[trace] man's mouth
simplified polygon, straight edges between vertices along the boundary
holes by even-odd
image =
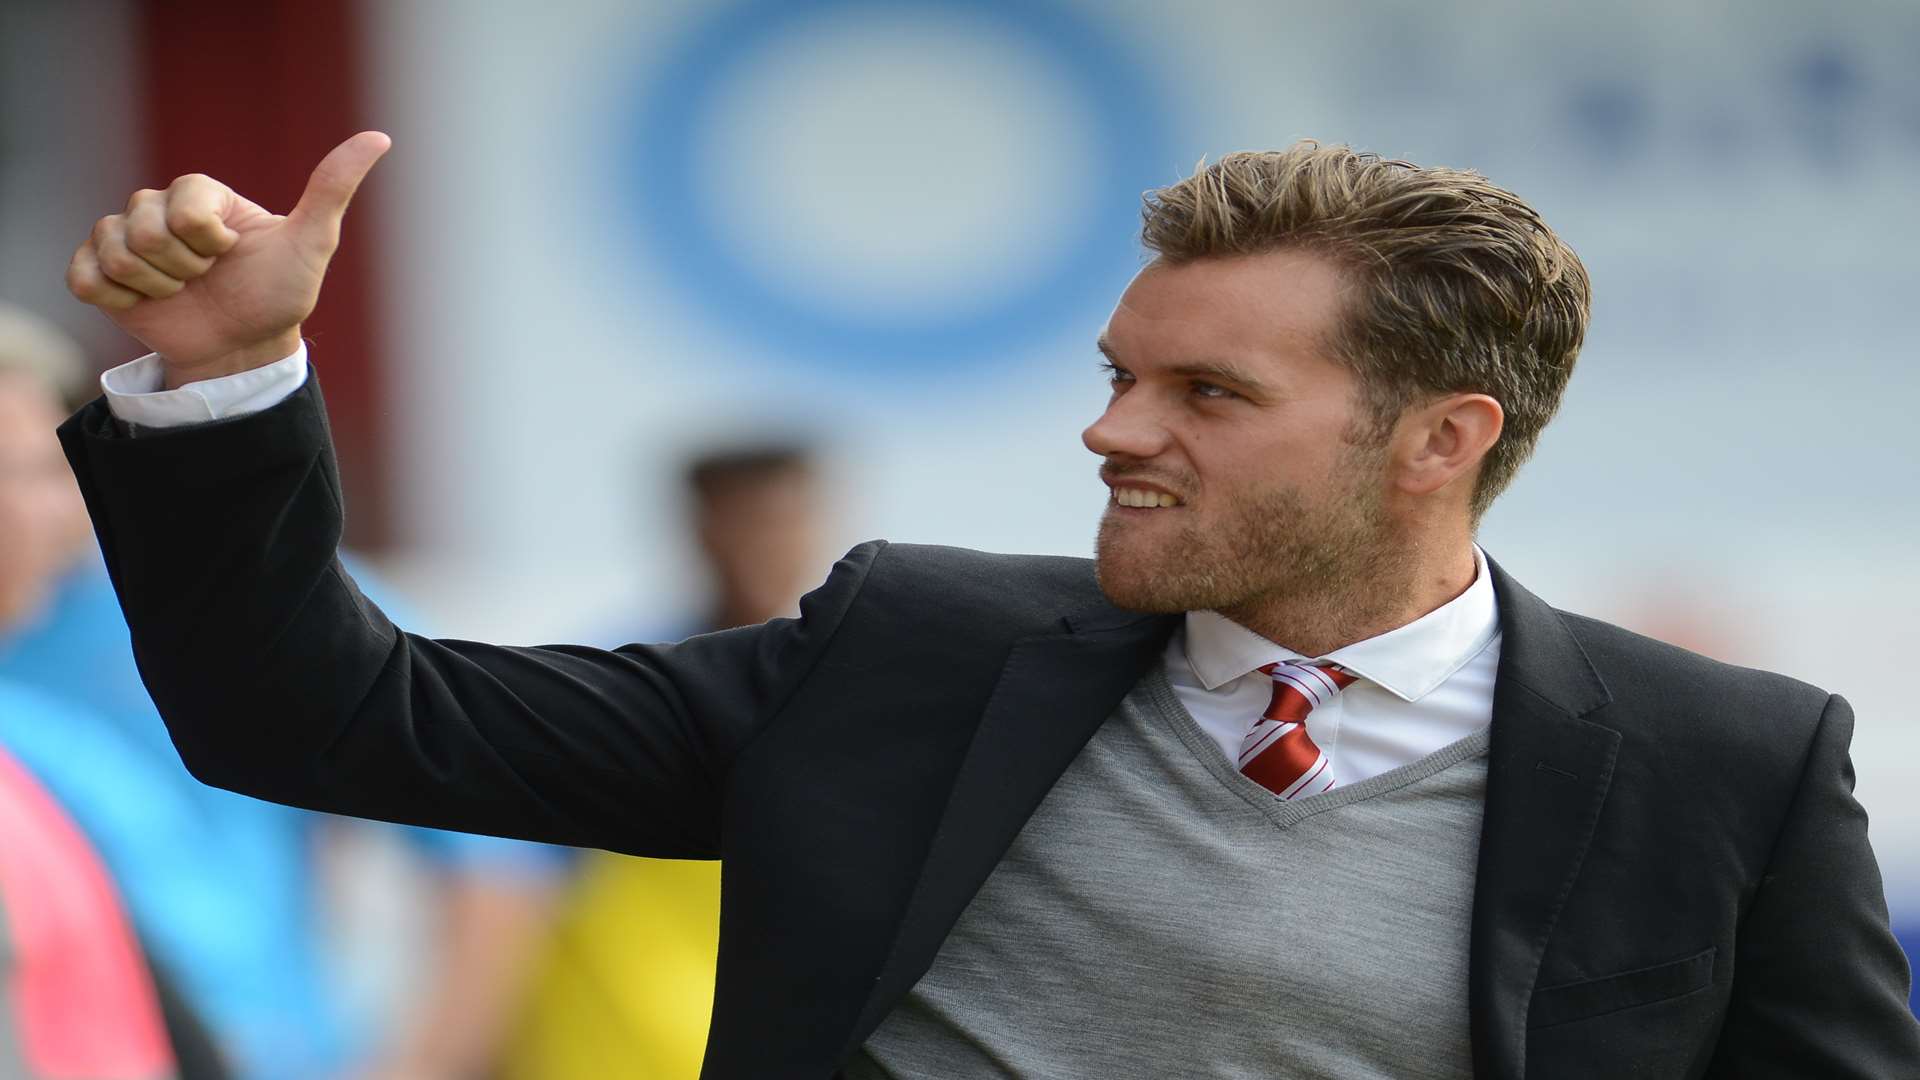
[[[1183,504],[1180,499],[1168,493],[1141,487],[1115,486],[1110,490],[1110,502],[1118,506],[1141,509],[1150,509],[1174,507]]]

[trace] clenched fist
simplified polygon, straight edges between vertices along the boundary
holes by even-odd
[[[296,351],[301,323],[314,309],[327,265],[338,245],[342,220],[355,190],[392,143],[382,132],[361,132],[336,147],[316,166],[297,205],[286,215],[272,214],[213,178],[197,174],[179,177],[165,190],[136,191],[123,213],[102,218],[76,252],[67,271],[68,287],[77,298],[101,308],[114,323],[163,357],[166,388],[263,366]]]

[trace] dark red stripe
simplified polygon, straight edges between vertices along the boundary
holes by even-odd
[[[162,187],[182,172],[207,172],[276,213],[292,208],[311,169],[332,146],[360,129],[377,126],[365,112],[359,4],[352,2],[296,3],[273,0],[142,0],[145,119],[147,186]],[[380,173],[354,202],[342,247],[332,264],[319,308],[306,325],[324,381],[336,447],[352,512],[347,515],[348,542],[363,549],[379,547],[393,538],[380,402],[384,367],[377,327]]]

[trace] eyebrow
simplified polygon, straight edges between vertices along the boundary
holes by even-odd
[[[1224,361],[1195,361],[1176,365],[1165,370],[1167,374],[1188,378],[1195,378],[1233,383],[1243,388],[1259,393],[1271,392],[1267,384],[1241,367]],[[1112,363],[1119,365],[1117,353],[1103,335],[1096,342],[1096,349]]]

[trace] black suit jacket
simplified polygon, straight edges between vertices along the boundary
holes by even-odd
[[[343,513],[321,399],[313,382],[285,403],[245,419],[133,437],[96,401],[61,429],[130,623],[141,670],[187,764],[205,782],[306,808],[646,855],[724,859],[719,967],[706,1078],[825,1077],[834,1073],[929,966],[950,928],[1055,779],[1161,651],[1177,620],[1124,613],[1105,603],[1084,560],[869,543],[845,556],[792,620],[611,653],[576,647],[510,648],[405,635],[361,596],[334,559]],[[1843,700],[1781,676],[1734,668],[1549,607],[1494,568],[1503,632],[1471,936],[1470,1011],[1478,1077],[1920,1077],[1920,1042],[1846,753],[1853,719]]]

